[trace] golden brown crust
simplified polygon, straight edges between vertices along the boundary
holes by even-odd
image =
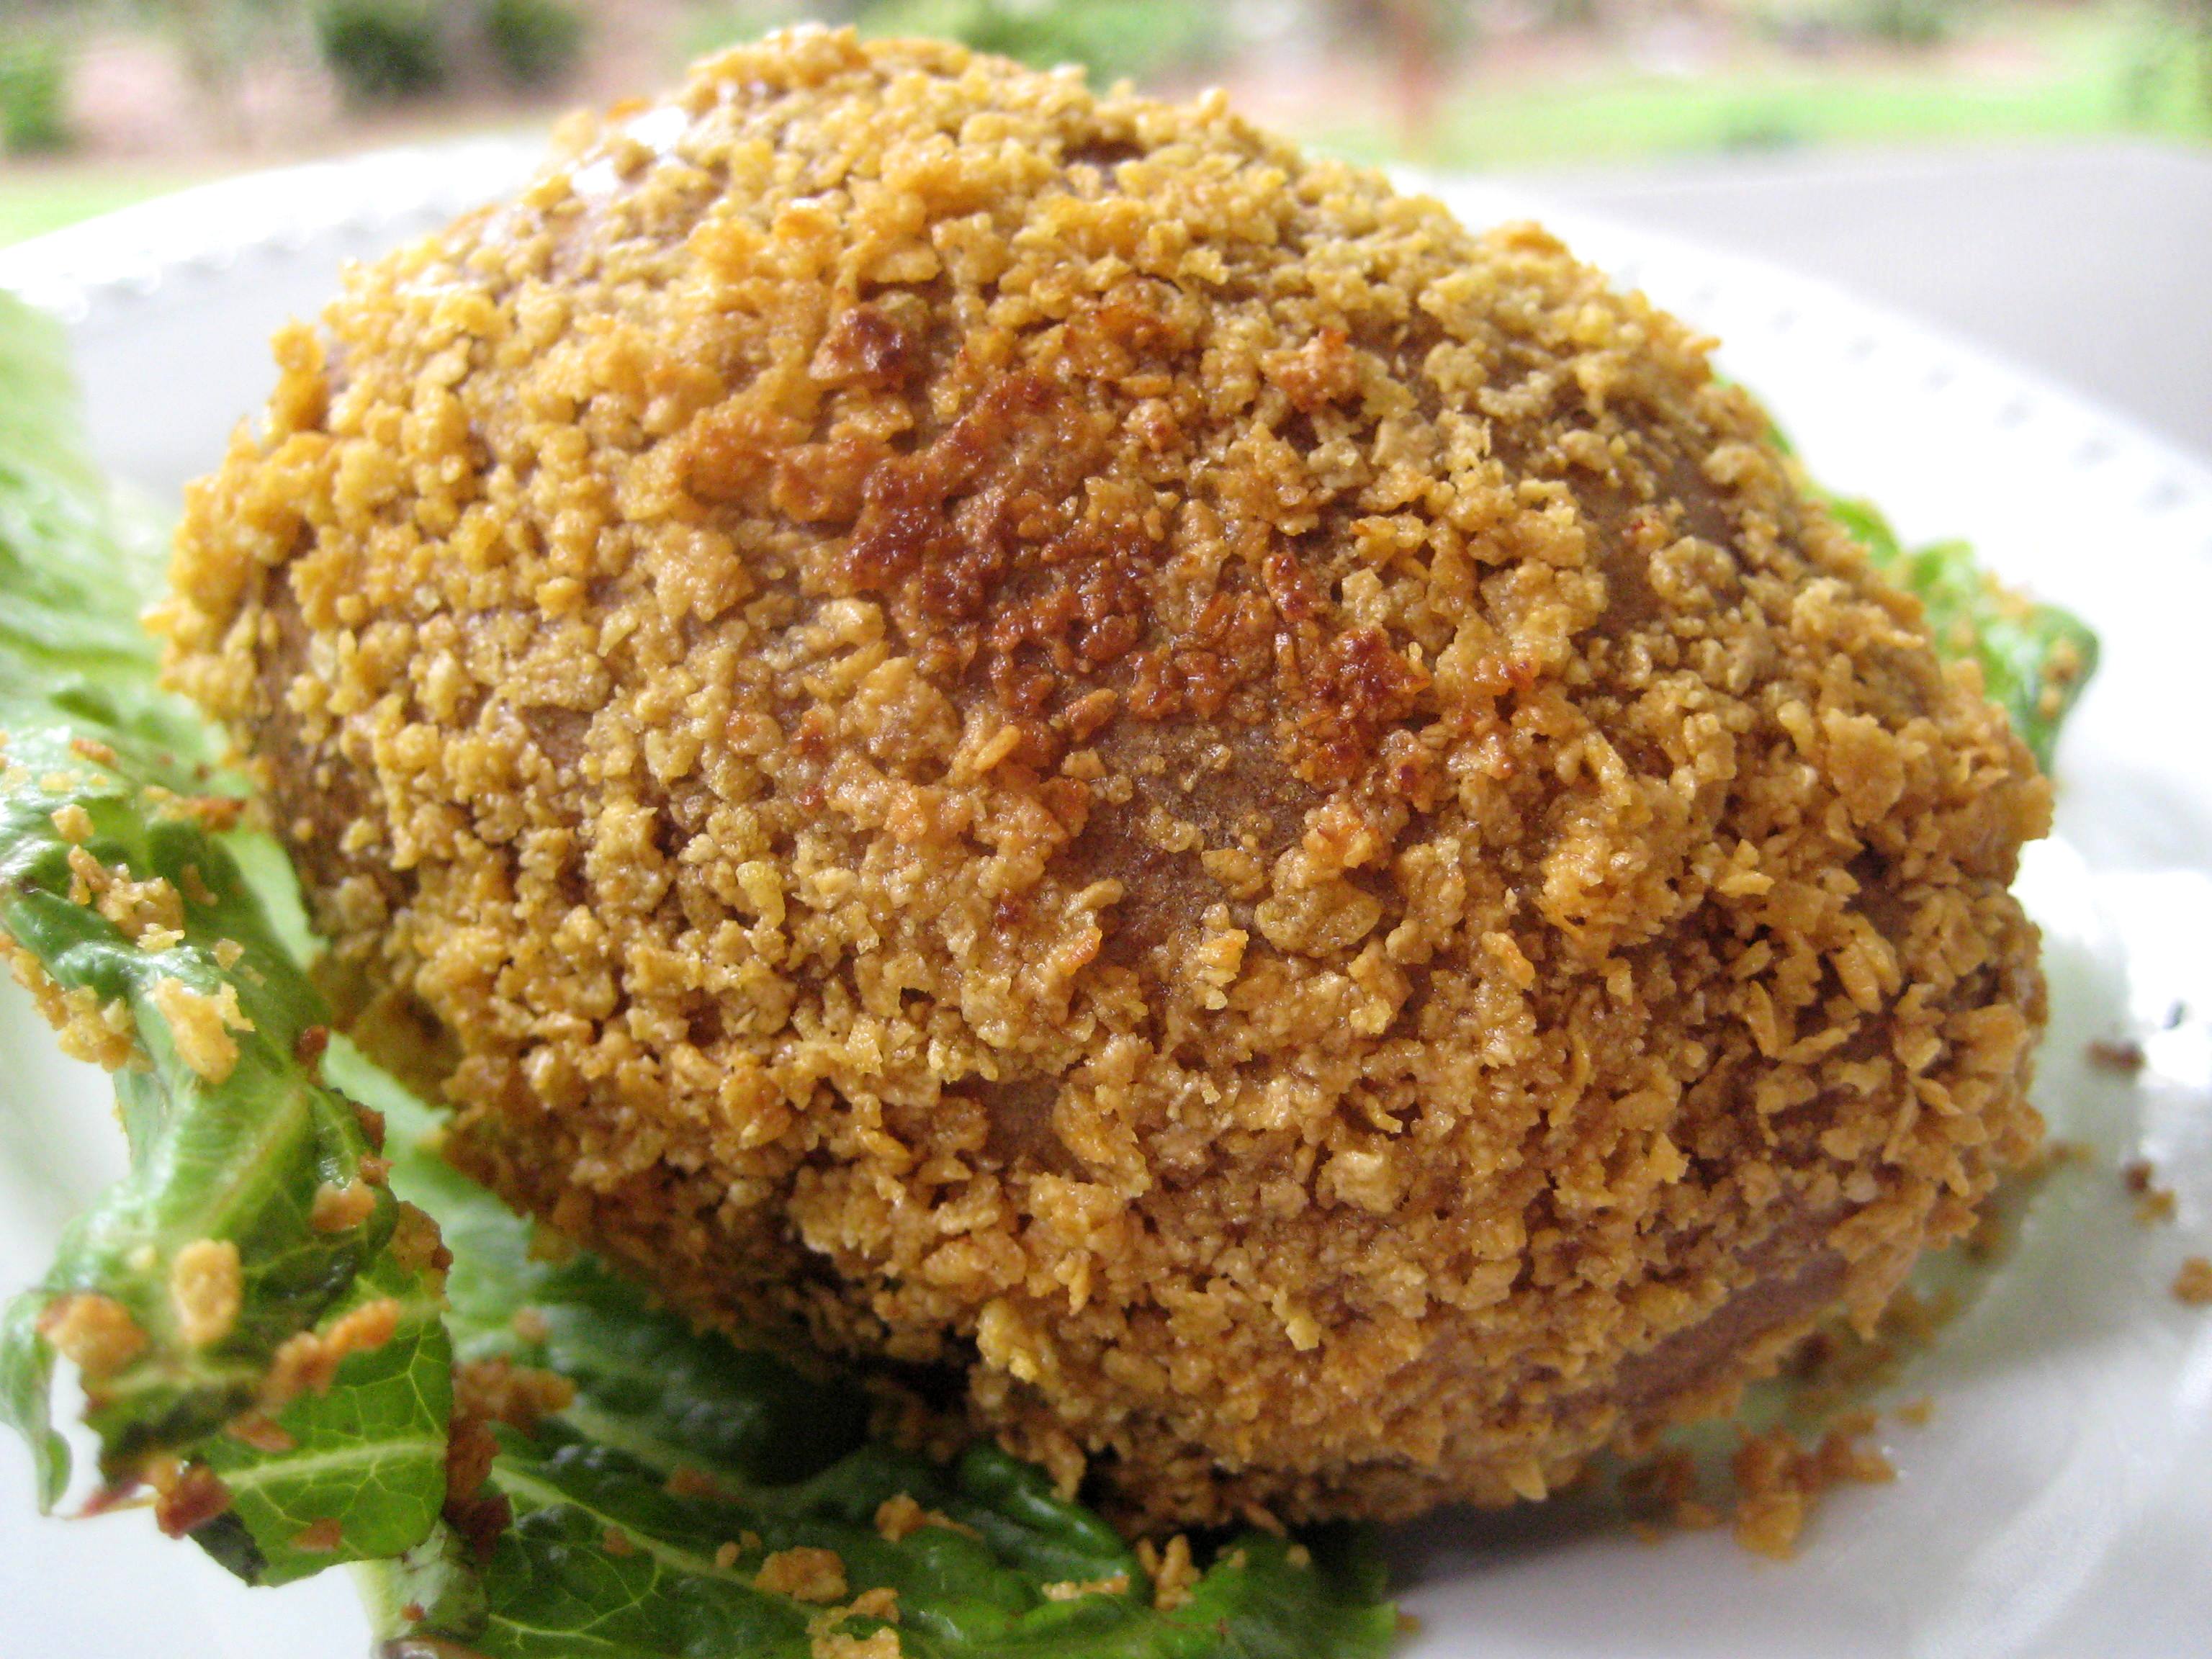
[[[422,1005],[455,1042],[453,1147],[466,1166],[719,1321],[793,1325],[842,1350],[966,1365],[977,1421],[1064,1471],[1085,1454],[1139,1522],[1365,1512],[1541,1493],[1597,1446],[1721,1403],[1837,1297],[1870,1314],[1923,1243],[1952,1234],[2036,1127],[2021,1093],[2042,1004],[2033,932],[2006,890],[2020,842],[2045,827],[2048,793],[2018,742],[1788,472],[1752,403],[1708,374],[1705,343],[1524,226],[1470,236],[1437,207],[1259,137],[1212,101],[1177,109],[937,46],[813,33],[710,59],[670,101],[592,128],[520,198],[353,275],[319,333],[288,332],[270,416],[190,499],[168,617],[172,676],[255,746],[326,930],[374,985]]]

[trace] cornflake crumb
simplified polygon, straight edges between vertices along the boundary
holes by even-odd
[[[1280,1539],[1288,1537],[1287,1528],[1283,1522],[1264,1505],[1255,1504],[1247,1504],[1240,1507],[1241,1518],[1255,1529]]]
[[[902,1650],[897,1631],[887,1627],[879,1629],[863,1638],[839,1631],[828,1631],[810,1635],[810,1659],[902,1659]]]
[[[326,1394],[342,1362],[351,1354],[381,1348],[397,1332],[400,1310],[398,1302],[388,1297],[368,1303],[339,1317],[325,1333],[301,1332],[279,1346],[262,1383],[261,1403],[264,1410],[277,1411],[303,1393]]]
[[[487,1479],[499,1444],[485,1420],[471,1411],[465,1401],[457,1398],[450,1421],[446,1460],[448,1508],[457,1500],[465,1504],[473,1502]]]
[[[878,1506],[874,1516],[874,1527],[887,1543],[897,1544],[925,1524],[923,1507],[908,1494],[901,1493],[885,1500]]]
[[[234,967],[245,954],[244,946],[235,940],[226,938],[216,940],[211,951],[219,968],[228,971]]]
[[[725,1541],[717,1547],[714,1559],[718,1571],[728,1571],[734,1566],[741,1553],[739,1547],[735,1541]]]
[[[234,1330],[242,1304],[243,1277],[237,1244],[228,1240],[202,1239],[188,1244],[178,1252],[170,1272],[170,1292],[179,1333],[190,1347],[203,1348],[222,1340]]]
[[[2087,1044],[2085,1053],[2090,1063],[2100,1068],[2130,1075],[2141,1071],[2147,1061],[2142,1046],[2131,1040],[2100,1040],[2093,1041]]]
[[[1623,1471],[1619,1482],[1622,1504],[1631,1517],[1631,1530],[1642,1542],[1657,1542],[1671,1530],[1703,1530],[1718,1525],[1722,1518],[1720,1511],[1701,1496],[1696,1463],[1688,1453],[1674,1447],[1663,1449]]]
[[[513,1522],[513,1506],[504,1495],[483,1486],[498,1449],[497,1440],[483,1420],[472,1415],[457,1401],[448,1434],[446,1460],[447,1494],[441,1512],[480,1565],[489,1562],[501,1536]]]
[[[981,1536],[976,1530],[938,1511],[923,1508],[912,1496],[902,1493],[886,1500],[878,1507],[873,1522],[879,1534],[888,1542],[896,1544],[926,1526],[943,1528],[972,1539]]]
[[[155,981],[151,994],[156,1009],[170,1029],[179,1056],[191,1071],[210,1085],[221,1085],[233,1073],[240,1051],[232,1030],[252,1030],[252,1026],[239,1008],[234,988],[226,983],[215,994],[198,991],[174,976],[166,975]]]
[[[890,1586],[878,1586],[864,1591],[854,1598],[845,1610],[845,1616],[870,1618],[893,1624],[900,1622],[901,1616],[896,1589]]]
[[[726,1499],[729,1495],[720,1483],[705,1471],[690,1466],[680,1466],[671,1472],[663,1483],[663,1488],[669,1495],[680,1498]]]
[[[310,1211],[310,1224],[316,1231],[327,1233],[349,1231],[364,1223],[374,1211],[374,1190],[368,1183],[356,1179],[339,1186],[325,1181],[318,1187]]]
[[[1902,1359],[1925,1348],[1958,1308],[1957,1296],[1948,1290],[1925,1298],[1908,1287],[1899,1291],[1882,1311],[1872,1335],[1861,1334],[1844,1322],[1832,1322],[1814,1331],[1787,1363],[1789,1374],[1797,1386],[1796,1407],[1807,1419],[1820,1422],[1847,1409],[1893,1375]],[[1968,1243],[1980,1236],[1981,1223]]]
[[[2179,1301],[2190,1306],[2212,1306],[2212,1259],[2192,1255],[2184,1260],[2172,1284],[2172,1293]]]
[[[57,1032],[60,1048],[66,1055],[114,1071],[142,1060],[129,1007],[120,999],[105,1003],[88,987],[63,989],[32,954],[0,932],[0,951],[17,982],[32,995],[40,1012]]]
[[[72,801],[56,810],[51,816],[55,830],[72,845],[81,845],[90,838],[95,830],[89,813],[81,803]]]
[[[185,795],[154,784],[143,790],[143,798],[160,820],[194,823],[211,834],[223,834],[235,828],[244,817],[250,802],[241,797],[198,795]]]
[[[575,1386],[567,1378],[545,1369],[514,1364],[503,1357],[456,1366],[454,1376],[456,1407],[483,1420],[500,1422],[526,1435],[534,1433],[541,1419],[566,1409],[575,1399]]]
[[[143,881],[133,880],[126,866],[106,867],[82,846],[72,846],[66,858],[71,875],[70,902],[92,907],[130,940],[142,945],[151,933],[180,937],[184,916],[182,902],[174,886],[158,875]]]
[[[1047,1600],[1055,1601],[1072,1601],[1095,1595],[1125,1595],[1130,1586],[1126,1571],[1097,1579],[1048,1583],[1042,1587],[1042,1594]]]
[[[1153,1583],[1155,1609],[1170,1613],[1188,1602],[1200,1576],[1193,1564],[1188,1539],[1179,1533],[1170,1539],[1164,1548],[1157,1548],[1150,1540],[1139,1540],[1137,1548],[1139,1563]]]
[[[226,1436],[265,1455],[280,1455],[295,1449],[297,1442],[291,1434],[264,1412],[252,1411],[234,1419],[226,1425],[223,1431]]]
[[[434,1219],[414,1204],[401,1200],[388,1249],[395,1263],[406,1272],[442,1273],[452,1263],[451,1253],[443,1243],[441,1233]]]
[[[810,1659],[900,1659],[902,1651],[896,1632],[885,1627],[862,1637],[848,1632],[842,1627],[854,1619],[872,1619],[893,1626],[901,1620],[896,1589],[879,1586],[860,1593],[848,1605],[830,1607],[809,1620]]]
[[[2178,1206],[2173,1191],[2156,1184],[2156,1166],[2149,1159],[2137,1158],[2123,1164],[2120,1174],[2126,1190],[2134,1196],[2133,1215],[2137,1225],[2152,1226],[2173,1220]]]
[[[1738,1490],[1735,1519],[1735,1535],[1745,1548],[1778,1560],[1792,1557],[1811,1501],[1843,1481],[1880,1484],[1895,1479],[1893,1467],[1878,1452],[1855,1443],[1875,1426],[1871,1413],[1859,1413],[1839,1420],[1813,1449],[1806,1449],[1788,1430],[1777,1429],[1744,1439],[1730,1465]]]
[[[61,1354],[74,1363],[88,1379],[99,1379],[117,1372],[143,1352],[148,1340],[126,1307],[116,1299],[97,1292],[80,1292],[64,1296],[50,1304],[37,1322],[38,1332]]]
[[[155,1510],[157,1527],[168,1538],[180,1539],[226,1512],[232,1503],[230,1492],[213,1470],[200,1462],[180,1465],[167,1459],[149,1468],[149,1478],[157,1494]]]
[[[766,1558],[754,1577],[755,1587],[767,1593],[784,1595],[802,1601],[829,1603],[842,1601],[848,1593],[843,1561],[833,1550],[802,1546],[775,1552]]]

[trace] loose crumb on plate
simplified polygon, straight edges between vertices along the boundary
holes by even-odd
[[[2134,1218],[2139,1225],[2148,1226],[2173,1220],[2176,1211],[2176,1198],[2173,1191],[2156,1184],[2156,1166],[2148,1158],[2136,1158],[2121,1166],[2122,1181],[2128,1192],[2134,1195]]]
[[[2212,1306],[2212,1260],[2197,1255],[2185,1258],[2172,1284],[2172,1293],[2179,1300],[2190,1306]]]
[[[1735,1516],[1735,1536],[1746,1548],[1776,1559],[1792,1558],[1812,1501],[1843,1482],[1886,1483],[1895,1480],[1895,1470],[1881,1452],[1856,1443],[1875,1426],[1873,1414],[1867,1412],[1841,1421],[1809,1449],[1787,1430],[1777,1429],[1744,1439],[1731,1464],[1738,1489]]]
[[[2131,1075],[2141,1071],[2146,1063],[2146,1057],[2140,1044],[2130,1039],[2116,1040],[2099,1039],[2088,1042],[2085,1048],[2085,1055],[2090,1064],[2101,1069]]]

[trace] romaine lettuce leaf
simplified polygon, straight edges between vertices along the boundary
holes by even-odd
[[[129,756],[137,775],[187,793],[210,787],[216,744],[196,710],[153,688],[158,648],[137,621],[137,610],[161,586],[161,539],[147,517],[117,499],[91,465],[78,428],[62,338],[49,320],[0,290],[0,704],[10,725],[62,723],[78,737],[94,738]]]
[[[392,1248],[401,1209],[385,1187],[372,1129],[352,1103],[320,1082],[314,1062],[330,1018],[233,857],[239,801],[213,794],[215,741],[191,709],[155,687],[155,653],[135,619],[149,569],[140,547],[82,453],[51,326],[3,295],[0,298],[0,945],[77,1053],[110,1065],[131,1158],[129,1174],[69,1230],[46,1280],[13,1305],[0,1329],[0,1409],[31,1441],[43,1504],[56,1502],[69,1478],[69,1451],[48,1419],[57,1352],[77,1361],[105,1480],[118,1487],[151,1479],[162,1491],[164,1524],[194,1532],[248,1578],[276,1580],[421,1541],[442,1503],[449,1351],[422,1238],[410,1266]]]

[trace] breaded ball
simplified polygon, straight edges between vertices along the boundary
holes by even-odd
[[[171,673],[252,751],[337,956],[380,998],[383,1053],[433,1046],[462,1165],[708,1319],[872,1358],[960,1368],[971,1420],[1151,1527],[1267,1510],[1290,1520],[1542,1496],[1597,1449],[1719,1407],[1838,1304],[1869,1317],[2039,1133],[2022,1092],[2044,1006],[2033,931],[2006,889],[2049,795],[2021,744],[1792,474],[1753,403],[1709,372],[1705,343],[1524,225],[1477,234],[1362,170],[1304,159],[1206,100],[1180,108],[940,46],[814,32],[711,58],[669,100],[580,125],[522,196],[350,275],[319,330],[288,330],[269,416],[191,495],[167,617]]]

